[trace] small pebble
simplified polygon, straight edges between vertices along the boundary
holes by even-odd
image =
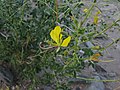
[[[108,73],[108,76],[113,77],[117,76],[116,75],[116,73]]]
[[[78,86],[76,89],[77,90],[81,90]]]

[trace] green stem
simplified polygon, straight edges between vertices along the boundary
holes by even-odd
[[[120,38],[119,38],[115,40],[113,40],[113,42],[109,44],[105,47],[102,49],[102,51],[113,45],[114,43],[120,40]]]
[[[58,21],[58,0],[55,0],[55,5],[56,17],[56,21]]]
[[[26,3],[27,5],[27,0],[25,0],[23,3],[23,5],[21,11],[21,16],[19,24],[21,24],[23,20],[24,16],[24,11]]]
[[[93,3],[93,4],[88,11],[87,14],[83,20],[83,21],[80,22],[78,28],[80,28],[82,26],[89,16],[91,12],[91,11],[94,7],[96,3]]]
[[[78,77],[76,78],[88,81],[92,81],[101,82],[120,82],[119,78],[118,80],[99,80],[91,78],[88,78]]]
[[[97,37],[97,36],[102,34],[111,28],[119,21],[120,21],[120,19],[119,19],[114,22],[113,23],[113,24],[106,28],[105,29],[94,36],[93,37],[93,38]]]
[[[50,9],[56,14],[57,13],[53,8],[52,10],[52,6],[51,8],[47,3],[40,0],[39,0],[41,4],[42,3],[43,3]]]

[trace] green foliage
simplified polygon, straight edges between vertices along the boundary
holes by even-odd
[[[29,57],[36,55],[39,50],[39,42],[44,41],[45,38],[49,38],[48,34],[49,34],[50,31],[49,31],[54,25],[53,21],[54,23],[55,21],[54,12],[45,5],[47,4],[38,1],[34,1],[32,2],[25,0],[1,0],[0,3],[0,34],[1,32],[0,41],[0,59],[1,61],[8,62],[13,68],[17,69],[16,72],[17,72],[19,76],[17,77],[22,77],[22,79],[26,78],[30,79],[34,77],[36,72],[36,68],[39,66],[36,65],[36,67],[34,65],[37,63],[38,63],[39,59],[34,61],[30,60]],[[50,5],[52,5],[53,1],[50,2]]]
[[[56,2],[57,0],[22,0],[0,0],[0,58],[1,62],[7,62],[15,72],[20,83],[25,81],[26,80],[31,80],[31,87],[29,88],[34,88],[38,84],[55,86],[56,90],[70,90],[68,79],[71,78],[75,77],[76,78],[78,73],[87,65],[93,65],[94,67],[95,62],[91,60],[91,56],[95,56],[92,47],[87,47],[85,43],[89,41],[92,42],[92,40],[103,32],[106,31],[106,25],[103,21],[99,28],[103,29],[102,31],[98,32],[96,29],[98,26],[94,24],[87,21],[90,15],[91,15],[91,12],[95,7],[96,4],[94,2],[86,14],[84,11],[83,13],[82,8],[85,5],[79,0],[64,0],[60,3]],[[57,50],[57,47],[51,46],[47,43],[46,44],[47,40],[50,40],[50,31],[57,25],[58,25],[62,26],[63,32],[63,36],[68,36],[69,34],[72,38],[72,39],[69,45],[69,46],[64,48],[60,47],[60,50]],[[102,51],[100,50],[104,48],[99,48],[97,49],[93,48],[97,51],[95,52],[98,53]],[[96,59],[96,57],[92,58],[93,60],[98,60],[98,58]],[[39,73],[39,79],[35,74]]]

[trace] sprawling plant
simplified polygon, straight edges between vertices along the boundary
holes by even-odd
[[[13,71],[18,82],[20,86],[21,82],[26,82],[30,80],[29,88],[33,89],[38,85],[49,85],[53,86],[55,90],[60,90],[58,89],[66,90],[70,90],[69,84],[70,86],[69,79],[72,78],[78,78],[78,74],[86,65],[93,66],[100,61],[99,58],[102,55],[100,54],[105,48],[98,46],[93,46],[92,43],[95,37],[102,34],[114,25],[117,21],[112,24],[111,26],[106,28],[106,26],[98,22],[101,12],[97,7],[97,11],[94,15],[91,14],[94,9],[96,5],[95,0],[92,4],[89,9],[84,7],[84,3],[79,0],[60,0],[62,1],[54,0],[0,0],[0,62],[2,63],[6,62]],[[101,27],[104,29],[97,32],[97,27]],[[93,22],[88,22],[88,18],[93,18]]]

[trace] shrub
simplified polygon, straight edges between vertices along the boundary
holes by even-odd
[[[0,42],[0,59],[2,63],[6,62],[9,64],[16,76],[16,79],[18,79],[19,83],[23,82],[27,80],[31,80],[30,84],[31,84],[30,88],[33,88],[39,84],[44,85],[53,85],[57,89],[69,90],[69,84],[68,80],[73,77],[77,78],[78,73],[87,65],[91,65],[94,66],[99,60],[100,54],[105,48],[98,46],[93,46],[92,42],[93,42],[94,38],[103,33],[117,22],[117,21],[110,26],[106,28],[105,24],[102,23],[98,26],[99,15],[101,14],[100,10],[97,7],[97,11],[93,16],[92,11],[96,5],[95,0],[89,9],[84,9],[83,11],[84,4],[78,0],[66,0],[61,3],[57,1],[51,0],[35,0],[31,1],[23,0],[1,0],[0,5],[0,30],[1,35]],[[92,18],[94,19],[92,23],[87,21],[91,14]],[[100,32],[95,29],[99,27],[102,28]],[[39,80],[36,75],[38,72]],[[54,28],[54,27],[57,28],[57,33]]]

